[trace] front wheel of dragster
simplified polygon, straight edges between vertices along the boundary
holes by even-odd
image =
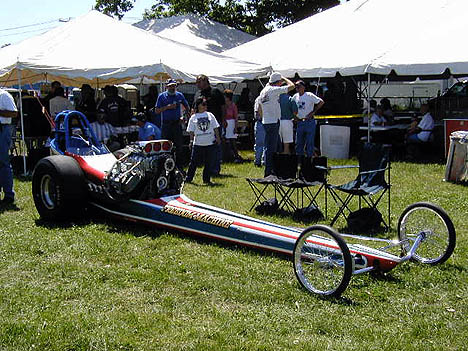
[[[423,238],[413,257],[414,260],[422,263],[434,265],[445,262],[452,254],[455,248],[456,242],[456,235],[454,226],[448,214],[441,208],[435,204],[424,202],[420,202],[409,205],[403,212],[400,217],[398,224],[398,232],[399,240],[402,241],[402,253],[407,254],[416,238],[422,234]]]
[[[295,274],[301,285],[311,292],[324,296],[332,296],[336,297],[342,294],[348,285],[353,271],[353,263],[348,246],[344,240],[333,228],[323,225],[314,225],[304,230],[297,239],[294,249],[293,256],[293,261]]]
[[[42,218],[48,220],[63,220],[77,217],[84,211],[86,196],[86,186],[83,172],[78,164],[72,157],[61,155],[55,155],[46,157],[40,160],[36,166],[33,173],[32,186],[33,197],[36,208]]]

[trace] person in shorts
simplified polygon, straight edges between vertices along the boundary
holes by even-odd
[[[294,129],[293,120],[298,112],[298,108],[295,102],[289,94],[281,94],[280,97],[280,101],[281,115],[279,133],[280,139],[283,145],[283,154],[292,154],[291,146],[294,141]]]

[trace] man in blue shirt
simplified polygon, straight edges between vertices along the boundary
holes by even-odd
[[[175,146],[176,154],[176,163],[180,168],[182,165],[181,163],[182,159],[181,154],[183,142],[183,133],[181,125],[183,121],[181,106],[183,105],[185,109],[185,114],[189,114],[190,108],[188,103],[183,94],[177,91],[177,82],[170,78],[166,83],[166,91],[160,94],[159,95],[156,103],[155,110],[156,114],[161,114],[162,123],[161,124],[161,133],[163,139],[171,140]]]
[[[139,127],[138,136],[139,141],[143,141],[156,140],[161,139],[161,132],[159,128],[157,126],[150,122],[146,121],[146,115],[143,113],[139,113],[136,117],[131,120],[135,121]]]

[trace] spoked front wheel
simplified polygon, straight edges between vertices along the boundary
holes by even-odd
[[[353,270],[353,265],[351,256],[347,245],[341,236],[333,228],[323,225],[315,225],[304,230],[298,238],[295,245],[293,256],[295,274],[301,285],[311,292],[324,296],[338,296],[345,290],[349,283]]]
[[[416,238],[422,234],[423,238],[413,257],[412,258],[419,262],[432,265],[445,262],[453,253],[456,243],[456,237],[454,225],[446,212],[438,206],[430,203],[423,202],[419,202],[411,205],[405,209],[400,217],[398,225],[398,230],[399,240],[402,241],[402,253],[407,254]]]

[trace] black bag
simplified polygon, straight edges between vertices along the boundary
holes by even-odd
[[[278,202],[276,198],[272,198],[265,201],[264,201],[259,205],[255,207],[255,211],[260,214],[268,214],[266,215],[275,214],[278,210],[279,206]]]
[[[324,218],[324,216],[320,209],[313,205],[310,205],[310,206],[303,208],[298,209],[295,211],[293,216],[295,220],[308,221],[315,222],[319,220]]]
[[[371,230],[375,229],[379,227],[382,221],[382,215],[377,209],[365,207],[350,213],[347,219],[348,229],[353,232],[367,232]]]

